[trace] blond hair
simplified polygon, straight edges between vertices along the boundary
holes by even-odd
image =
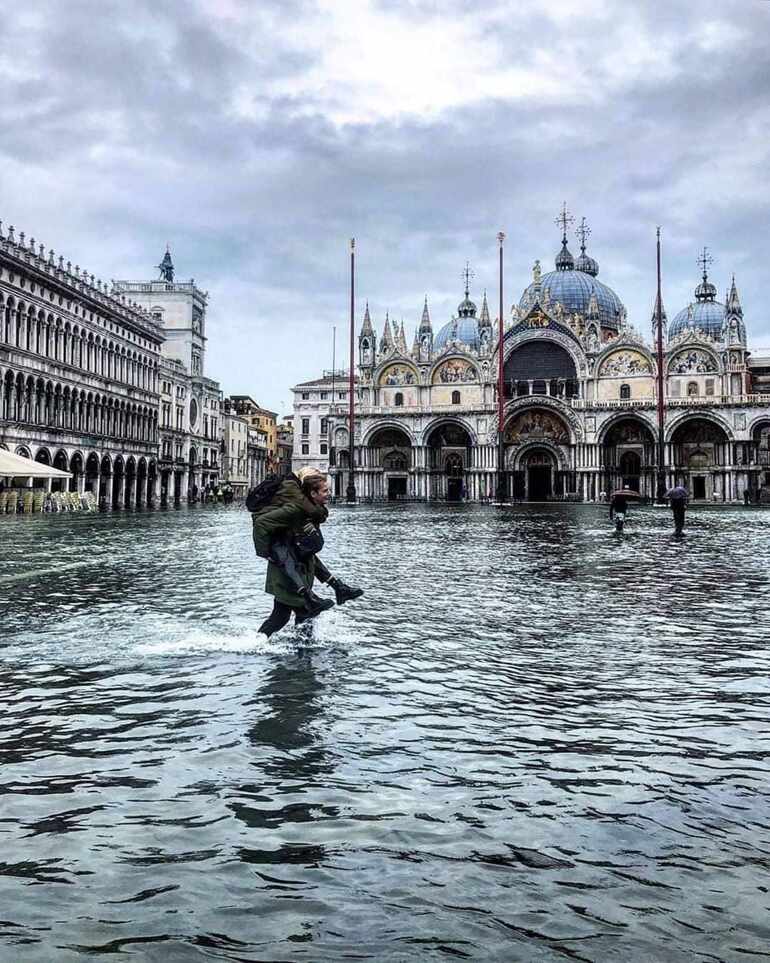
[[[326,482],[327,477],[325,473],[314,467],[305,467],[297,471],[297,477],[302,488],[311,491],[318,489],[322,483]]]

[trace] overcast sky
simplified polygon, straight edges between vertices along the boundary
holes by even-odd
[[[561,239],[554,223],[562,202],[591,225],[589,251],[600,263],[599,278],[617,291],[633,324],[647,337],[655,289],[655,226],[663,226],[664,300],[669,318],[690,301],[699,274],[695,259],[705,243],[715,258],[710,275],[722,295],[735,271],[752,346],[770,346],[767,286],[770,243],[770,3],[763,0],[516,2],[441,0],[323,2],[211,0],[158,2],[0,2],[0,217],[102,278],[151,279],[169,241],[179,280],[193,277],[209,294],[207,373],[228,393],[246,393],[282,414],[291,411],[291,386],[331,367],[333,325],[337,325],[338,354],[348,334],[348,238],[357,237],[357,320],[367,298],[379,333],[386,313],[405,322],[410,341],[427,293],[435,331],[449,319],[462,297],[461,272],[467,259],[475,273],[470,292],[479,304],[485,286],[496,303],[497,231],[506,231],[506,313],[529,282],[534,258],[550,270]]]

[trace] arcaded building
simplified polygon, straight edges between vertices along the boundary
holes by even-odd
[[[152,315],[80,268],[11,228],[0,232],[0,447],[72,473],[71,491],[91,491],[105,507],[132,507],[152,503],[158,500],[158,376],[164,332]]]
[[[587,230],[582,225],[580,254],[573,258],[564,232],[553,270],[545,273],[536,261],[532,277],[506,319],[504,335],[504,464],[509,497],[530,500],[566,499],[596,500],[624,483],[652,498],[656,487],[658,415],[655,316],[646,339],[630,324],[620,296],[599,278],[599,265],[586,251]],[[498,472],[498,326],[491,318],[485,295],[479,310],[471,298],[466,274],[466,290],[455,315],[435,331],[426,300],[410,346],[404,327],[386,320],[378,338],[367,305],[358,339],[359,398],[355,429],[355,484],[359,498],[493,499]],[[677,312],[669,324],[662,310],[666,478],[687,485],[693,500],[729,502],[770,489],[770,358],[751,358],[742,306],[734,277],[722,302],[707,270],[710,260],[704,251],[701,280],[690,303]],[[347,483],[347,420],[341,416],[333,422],[333,474],[336,494],[343,494]]]

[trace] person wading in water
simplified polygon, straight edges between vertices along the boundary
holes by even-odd
[[[334,590],[338,606],[363,595],[362,589],[349,586],[332,574],[317,556],[323,546],[320,526],[328,517],[327,503],[330,495],[326,476],[317,469],[305,468],[285,479],[267,504],[258,507],[253,513],[253,539],[257,555],[268,559],[265,591],[274,597],[273,611],[258,630],[268,637],[285,626],[294,612],[297,625],[334,606],[332,601],[319,598],[313,591],[313,584],[316,577]]]

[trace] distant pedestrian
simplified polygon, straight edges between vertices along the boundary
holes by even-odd
[[[640,497],[638,493],[632,490],[629,485],[624,485],[623,489],[613,492],[610,498],[609,507],[609,511],[610,519],[615,521],[615,528],[618,533],[623,533],[625,520],[628,512],[629,500]]]
[[[669,503],[672,510],[675,528],[675,535],[682,535],[685,521],[685,514],[689,496],[687,488],[683,485],[677,485],[666,492],[665,497],[669,499]]]
[[[751,493],[750,489],[746,488],[743,492],[744,505],[747,507],[751,504]]]

